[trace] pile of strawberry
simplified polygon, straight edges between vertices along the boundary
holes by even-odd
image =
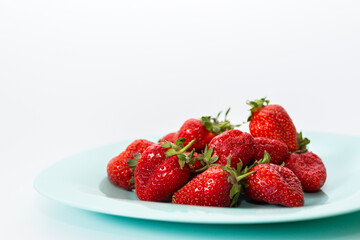
[[[284,108],[280,105],[270,104],[266,97],[262,99],[248,102],[251,107],[249,121],[250,134],[236,129],[239,125],[233,125],[227,120],[228,110],[223,121],[219,121],[220,113],[214,118],[207,116],[200,119],[188,119],[176,133],[169,133],[156,143],[142,139],[134,141],[118,156],[110,160],[107,166],[108,176],[112,183],[127,190],[134,189],[139,199],[146,201],[171,201],[176,204],[225,207],[237,206],[242,197],[246,196],[252,200],[291,207],[304,206],[304,191],[317,191],[324,185],[326,178],[326,169],[321,159],[315,154],[307,150],[307,146],[310,141],[297,132],[292,120]]]

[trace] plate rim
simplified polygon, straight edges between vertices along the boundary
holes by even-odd
[[[134,214],[119,213],[118,211],[114,212],[107,209],[96,207],[89,205],[76,203],[73,201],[57,198],[54,194],[50,194],[43,189],[42,182],[44,175],[55,168],[58,164],[62,164],[71,159],[91,151],[97,151],[105,147],[116,145],[123,145],[132,140],[128,139],[90,149],[64,158],[54,163],[40,172],[34,179],[33,186],[38,193],[43,196],[52,200],[77,208],[94,212],[118,216],[132,218],[150,220],[169,222],[171,222],[205,224],[266,224],[288,222],[294,222],[319,219],[323,218],[332,217],[355,212],[360,210],[360,193],[359,191],[345,199],[341,199],[340,202],[344,202],[353,201],[350,205],[345,204],[343,208],[335,208],[330,211],[327,211],[316,214],[306,215],[283,215],[283,217],[272,219],[264,218],[264,215],[262,218],[251,220],[245,220],[241,218],[236,219],[230,218],[227,222],[225,218],[220,221],[211,218],[200,220],[192,218],[184,219],[182,218],[178,219],[165,217],[161,214],[153,216]],[[176,205],[169,203],[161,203],[149,202],[152,204],[166,204],[176,208],[177,207],[183,207],[197,210],[212,209],[230,209],[228,208],[219,208],[199,206]],[[360,139],[360,137],[352,135],[332,133],[322,132],[314,132],[312,131],[308,133],[319,134],[331,134]],[[133,200],[119,199],[115,199],[126,207],[129,203],[134,204]],[[358,204],[354,204],[353,199],[357,199]],[[112,199],[106,196],[106,201]],[[149,203],[137,200],[143,204]],[[249,209],[242,208],[246,211],[249,211]],[[146,139],[151,139],[155,137],[149,137]],[[303,206],[307,208],[312,206]],[[314,207],[319,209],[320,206]],[[330,206],[334,204],[326,204]]]

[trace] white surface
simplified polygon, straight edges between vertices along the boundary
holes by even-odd
[[[114,141],[176,130],[185,119],[214,113],[232,106],[231,119],[236,122],[243,122],[247,117],[245,101],[267,95],[275,103],[280,103],[288,110],[298,129],[360,134],[358,105],[360,52],[360,3],[356,1],[223,1],[86,1],[82,0],[52,1],[39,0],[29,1],[1,0],[0,5],[0,136],[1,156],[0,185],[5,195],[1,201],[1,220],[6,226],[0,233],[8,239],[17,239],[30,236],[34,239],[77,239],[81,237],[96,238],[100,235],[78,225],[71,225],[50,217],[40,210],[48,203],[36,194],[32,187],[33,177],[45,167],[70,154]]]

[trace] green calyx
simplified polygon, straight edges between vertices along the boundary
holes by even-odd
[[[295,153],[303,153],[308,151],[308,147],[307,146],[310,142],[310,140],[309,139],[305,137],[304,139],[301,131],[297,134],[297,136],[298,150],[295,151]]]
[[[257,111],[257,110],[262,108],[268,105],[270,101],[271,100],[267,100],[266,97],[263,98],[251,101],[247,101],[246,103],[251,106],[250,111],[251,111],[250,115],[247,120],[248,121],[250,121],[253,113]]]
[[[228,172],[230,175],[228,178],[228,182],[232,184],[232,189],[231,187],[229,198],[230,196],[231,202],[230,207],[237,207],[239,202],[239,197],[242,192],[243,188],[248,186],[243,181],[250,175],[256,172],[257,171],[250,171],[257,165],[262,164],[266,164],[270,163],[270,155],[265,151],[263,159],[254,162],[253,164],[242,169],[243,166],[242,161],[239,162],[236,169],[235,169],[230,166],[231,162],[231,156],[229,155],[227,160],[227,164],[224,166],[222,166],[222,169]]]
[[[193,154],[195,153],[195,149],[192,150],[189,154],[185,154],[185,151],[187,151],[195,141],[196,140],[193,140],[188,144],[184,147],[183,144],[185,143],[186,139],[184,138],[178,138],[175,143],[173,143],[165,141],[161,146],[165,148],[171,148],[165,152],[166,159],[167,158],[176,155],[178,155],[177,156],[179,160],[179,165],[182,170],[185,165],[185,164],[190,162],[193,158]]]
[[[216,163],[218,159],[218,156],[212,156],[213,152],[213,148],[208,149],[208,147],[206,146],[201,156],[197,158],[201,163],[203,166],[201,169],[195,170],[191,172],[199,173],[197,172],[202,172],[211,167],[217,165]],[[194,157],[193,160],[189,163],[192,164],[196,160]]]
[[[142,154],[136,153],[134,155],[133,153],[134,159],[129,159],[127,160],[127,164],[130,168],[131,166],[131,170],[134,175],[136,164],[137,166],[137,162],[141,155]],[[130,179],[129,183],[131,184],[134,184],[135,183],[134,176]]]
[[[217,134],[219,134],[227,130],[231,130],[235,128],[240,126],[240,124],[236,125],[232,125],[228,119],[227,120],[227,116],[230,110],[230,108],[226,111],[225,116],[223,121],[218,120],[222,112],[220,111],[215,118],[210,116],[205,116],[201,117],[200,121],[202,122],[208,131]]]

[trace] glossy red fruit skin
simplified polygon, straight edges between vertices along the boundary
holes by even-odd
[[[187,183],[190,173],[190,169],[187,164],[181,169],[179,164],[179,160],[176,155],[166,158],[164,153],[169,149],[161,147],[159,144],[155,144],[146,149],[138,160],[135,170],[135,190],[137,195],[140,200],[149,201],[168,201],[174,193],[184,185]]]
[[[107,166],[107,171],[109,180],[115,185],[119,187],[123,188],[127,190],[131,190],[134,189],[134,183],[130,183],[130,181],[133,176],[133,172],[131,171],[132,167],[128,166],[127,161],[130,159],[134,159],[134,154],[138,153],[140,154],[146,150],[146,148],[154,144],[153,142],[143,139],[139,139],[132,142],[125,150],[115,157],[110,160]]]
[[[241,160],[244,166],[248,164],[252,159],[254,155],[254,138],[250,134],[234,129],[235,130],[230,130],[218,135],[212,139],[207,148],[213,148],[213,155],[219,156],[218,163],[222,165],[226,165],[227,161],[229,155],[231,155],[231,164],[230,166],[236,169],[238,164]]]
[[[281,105],[272,104],[261,108],[252,113],[252,115],[249,126],[250,132],[254,137],[264,137],[272,139],[276,139],[283,142],[287,145],[290,152],[298,150],[297,136],[297,132],[292,120],[286,111]]]
[[[292,153],[289,157],[285,162],[285,166],[292,170],[301,182],[303,190],[308,191],[316,191],[320,189],[324,184],[326,180],[327,176],[326,168],[322,161],[320,157],[315,154],[311,152],[305,152],[303,153]]]
[[[175,143],[177,139],[177,132],[172,132],[167,134],[158,142],[161,143],[165,143],[166,141],[168,142]]]
[[[269,154],[271,158],[270,163],[276,164],[279,165],[281,164],[289,157],[290,153],[289,153],[287,145],[279,140],[261,137],[255,137],[254,140],[254,147],[255,151],[254,156],[254,161],[261,159],[264,157],[264,153],[266,150]]]
[[[293,172],[288,168],[273,164],[260,164],[256,166],[250,171],[256,171],[255,173],[249,176],[245,180],[245,184],[249,185],[245,189],[245,193],[252,199],[256,201],[265,202],[272,204],[278,204],[283,205],[289,207],[298,207],[304,205],[304,194],[301,186],[301,182]]]
[[[231,202],[230,196],[230,192],[232,185],[227,180],[230,175],[222,169],[220,165],[210,167],[210,168],[198,175],[189,182],[175,193],[172,198],[172,202],[176,204],[194,205],[201,206],[228,207],[230,206]]]
[[[200,120],[196,119],[187,119],[181,127],[178,132],[177,138],[185,138],[186,140],[184,144],[183,145],[185,146],[193,140],[195,140],[195,143],[191,146],[192,150],[194,147],[196,151],[199,151],[205,148],[205,147],[211,140],[215,135],[207,130]]]

